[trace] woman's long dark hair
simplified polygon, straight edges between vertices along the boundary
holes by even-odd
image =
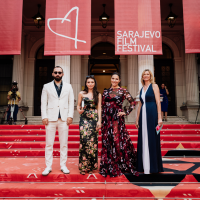
[[[111,78],[113,75],[117,75],[119,78],[120,79],[121,79],[120,74],[118,72],[114,72],[113,74],[112,72]],[[120,88],[121,86],[121,80],[118,85]],[[111,85],[110,88],[112,85],[111,83]]]
[[[83,91],[86,91],[84,92],[88,93],[88,88],[86,84],[88,79],[93,79],[95,83],[93,90],[93,99],[95,104],[97,105],[98,103],[98,99],[99,91],[97,89],[97,84],[96,80],[93,75],[89,75],[91,76],[86,76],[85,85],[85,87]]]

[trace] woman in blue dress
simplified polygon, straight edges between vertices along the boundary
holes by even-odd
[[[164,115],[165,117],[165,121],[167,121],[168,104],[168,100],[167,95],[169,95],[169,93],[167,87],[166,88],[165,84],[163,84],[161,85],[160,94],[162,94],[163,100],[161,103],[162,118],[164,121]],[[165,116],[164,114],[165,112]]]
[[[136,122],[136,126],[138,129],[138,135],[137,158],[137,168],[138,172],[144,172],[144,174],[163,172],[163,168],[161,155],[160,138],[160,134],[156,133],[156,125],[162,126],[161,108],[160,99],[160,94],[158,85],[154,84],[152,72],[147,69],[142,72],[141,81],[143,86],[140,92],[140,100],[138,109],[137,114]]]

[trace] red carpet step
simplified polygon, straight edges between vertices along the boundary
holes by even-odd
[[[0,135],[7,135],[5,136],[14,135],[33,135],[37,135],[37,136],[41,135],[45,135],[45,129],[37,130],[39,129],[28,129],[30,130],[21,129],[23,130],[19,129],[0,129]],[[161,131],[161,135],[180,135],[178,136],[185,135],[195,135],[199,136],[200,134],[200,129],[193,129],[189,130],[185,129],[186,130],[176,129],[162,129]],[[72,135],[80,135],[80,133],[78,129],[74,129],[74,130],[69,129],[69,133],[68,131],[69,136]],[[136,129],[128,129],[129,134],[132,135],[138,135],[138,130]],[[56,131],[56,135],[58,135],[58,131]],[[101,135],[101,131],[99,131],[99,135]]]
[[[0,190],[0,197],[25,197],[29,198],[34,197],[53,197],[57,198],[68,197],[76,197],[74,198],[80,197],[80,198],[84,197],[88,198],[88,197],[92,198],[99,197],[126,197],[124,198],[133,197],[141,198],[148,197],[157,197],[161,198],[166,197],[170,198],[174,197],[179,198],[185,198],[186,196],[190,197],[189,199],[195,198],[199,198],[200,190],[200,183],[181,183],[176,186],[140,186],[132,184],[120,183],[99,183],[81,183],[83,184],[75,183],[22,183],[18,184],[14,183],[2,183]]]
[[[20,142],[16,141],[14,142],[0,142],[0,149],[11,149],[9,150],[15,149],[13,150],[20,149],[38,149],[40,148],[45,149],[46,142]],[[183,141],[184,142],[171,141],[169,142],[165,141],[161,141],[161,147],[163,148],[170,149],[174,149],[178,148],[178,150],[180,145],[180,149],[184,147],[184,148],[189,149],[199,149],[200,147],[200,141],[192,141],[187,142]],[[78,150],[79,146],[79,141],[69,141],[68,144],[68,148]],[[59,149],[60,147],[60,143],[56,141],[55,143],[54,141],[54,148]],[[98,148],[102,149],[102,142],[99,141],[98,144]],[[135,148],[137,148],[137,141],[133,141],[135,142],[132,142]]]
[[[37,138],[36,135],[23,135],[25,136],[17,135],[10,135],[8,136],[4,135],[0,135],[0,142],[5,142],[3,141],[10,142],[35,142],[39,141],[40,142],[45,141],[45,135],[37,135]],[[179,142],[186,141],[200,141],[200,135],[192,135],[194,134],[186,135],[177,135],[173,134],[169,135],[163,135],[161,132],[161,141],[181,141]],[[69,135],[68,137],[68,141],[75,141],[79,142],[80,140],[80,136],[78,135]],[[131,140],[133,141],[137,141],[138,137],[137,135],[130,135]],[[55,141],[59,141],[59,137],[57,135],[55,138]],[[102,139],[100,135],[99,134],[98,140],[101,141]]]
[[[200,124],[164,124],[163,127],[163,129],[200,129]],[[0,129],[45,129],[45,126],[43,125],[0,125]],[[135,125],[133,124],[126,124],[126,128],[129,129],[136,129]],[[78,129],[79,127],[79,125],[77,124],[73,124],[69,126],[69,129]]]
[[[45,154],[45,130],[43,125],[0,125],[0,157],[43,157]],[[161,132],[161,146],[162,156],[174,156],[172,155],[181,156],[190,156],[194,153],[195,156],[200,156],[200,125],[189,125],[191,124],[184,125],[165,125],[164,126]],[[79,134],[78,125],[69,125],[69,131],[68,156],[73,157],[73,156],[77,157],[79,154],[79,142],[80,138]],[[126,125],[131,139],[136,149],[137,147],[137,139],[138,131],[134,125]],[[58,131],[56,137],[54,147],[54,156],[59,156],[60,146],[58,140]],[[101,130],[99,133],[99,156],[102,147],[101,140]],[[188,154],[189,150],[192,152]]]
[[[53,161],[52,172],[47,176],[42,176],[42,172],[45,168],[45,158],[0,158],[1,169],[0,170],[0,182],[71,182],[69,183],[76,182],[82,183],[91,182],[105,183],[113,182],[120,182],[129,183],[129,179],[127,179],[124,175],[119,177],[111,178],[109,176],[105,178],[99,174],[98,170],[94,171],[94,174],[90,175],[91,174],[82,175],[79,173],[78,166],[79,158],[68,158],[67,162],[67,166],[70,171],[70,174],[63,174],[60,170],[60,159],[55,157]],[[187,182],[200,182],[200,158],[163,158],[164,173],[161,173],[157,175],[153,175],[154,181],[150,182],[179,182],[183,180],[186,175],[193,175],[187,179]],[[141,173],[138,177],[132,176],[131,182],[146,182],[151,179],[151,175],[144,175]],[[167,176],[168,178],[171,174],[170,180],[165,177]],[[178,177],[179,175],[184,176],[182,177]],[[99,161],[100,164],[100,158]]]
[[[67,164],[68,168],[72,173],[65,175],[60,171],[59,163],[59,159],[55,158],[53,163],[52,172],[47,176],[42,176],[41,172],[45,169],[44,158],[1,158],[0,161],[1,165],[0,176],[0,197],[25,197],[29,198],[34,197],[53,197],[57,198],[70,197],[75,197],[79,198],[84,197],[88,197],[92,198],[99,197],[133,197],[137,198],[142,197],[158,197],[162,198],[166,197],[171,198],[169,197],[185,198],[188,193],[191,198],[197,198],[200,193],[200,184],[195,177],[195,175],[200,175],[200,169],[198,173],[184,174],[196,165],[197,170],[200,165],[200,158],[183,158],[175,159],[177,158],[165,159],[163,160],[164,164],[165,173],[159,174],[161,180],[158,180],[158,176],[153,176],[158,182],[148,182],[149,176],[151,175],[144,175],[142,174],[138,177],[133,178],[139,179],[131,184],[125,175],[114,178],[109,177],[105,178],[98,174],[98,170],[91,175],[88,174],[84,175],[79,175],[78,164],[78,158],[69,158]],[[182,177],[177,184],[177,179],[175,177],[176,183],[173,183],[173,177],[170,181],[165,177],[172,177],[172,175]],[[159,182],[166,182],[161,184]]]

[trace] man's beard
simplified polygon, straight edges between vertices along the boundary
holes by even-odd
[[[60,81],[62,79],[62,75],[61,77],[55,77],[53,78],[57,81]]]

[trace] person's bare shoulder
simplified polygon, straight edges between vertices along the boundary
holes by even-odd
[[[155,88],[156,90],[159,89],[158,85],[156,84],[152,84],[154,90]]]
[[[79,93],[82,97],[83,95],[85,92],[86,91],[80,91]]]

